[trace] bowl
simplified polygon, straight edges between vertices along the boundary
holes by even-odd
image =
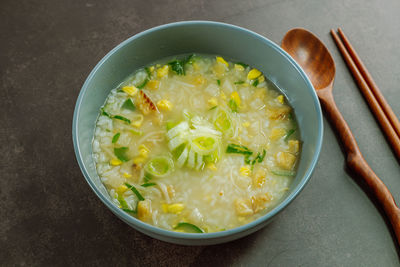
[[[260,229],[269,223],[271,219],[291,203],[304,187],[310,178],[318,159],[322,143],[323,131],[322,115],[319,102],[313,86],[300,66],[284,51],[276,44],[264,37],[252,31],[236,26],[223,23],[207,21],[186,21],[163,25],[142,32],[124,41],[113,49],[97,64],[89,75],[81,89],[76,105],[73,117],[73,141],[76,157],[84,177],[94,192],[107,207],[119,218],[138,231],[157,239],[172,243],[188,245],[207,245],[227,242],[250,234]],[[92,143],[97,116],[110,91],[135,70],[156,60],[185,53],[197,53],[217,55],[247,63],[262,71],[282,92],[286,96],[296,115],[303,143],[301,156],[298,166],[298,171],[287,194],[280,204],[263,216],[252,222],[236,228],[220,232],[199,234],[189,233],[182,233],[164,230],[143,222],[129,215],[116,206],[112,201],[96,172],[94,161],[92,157]]]

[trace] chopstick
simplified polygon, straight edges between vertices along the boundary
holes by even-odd
[[[396,116],[385,99],[363,63],[357,54],[342,30],[338,29],[339,34],[343,40],[343,42],[332,28],[331,34],[344,59],[357,83],[359,88],[368,104],[371,110],[378,121],[385,135],[400,162],[400,123]]]

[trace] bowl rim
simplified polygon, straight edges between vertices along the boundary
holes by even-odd
[[[72,136],[75,155],[82,173],[89,185],[102,202],[118,217],[130,225],[132,224],[139,227],[138,231],[144,232],[148,231],[157,235],[175,239],[188,240],[218,239],[239,234],[252,229],[272,218],[280,212],[296,198],[308,182],[314,170],[319,157],[322,145],[323,135],[323,124],[321,107],[315,89],[304,71],[296,61],[286,52],[276,44],[267,38],[255,32],[239,26],[215,21],[193,20],[191,21],[182,21],[165,24],[154,27],[133,35],[116,46],[99,61],[87,77],[82,87],[78,96],[74,111],[72,125]],[[317,113],[318,121],[318,135],[314,154],[310,166],[296,188],[289,194],[276,206],[264,215],[257,219],[247,224],[227,230],[219,232],[207,233],[200,234],[194,233],[186,233],[176,232],[160,228],[141,221],[118,208],[111,200],[103,196],[99,189],[90,178],[89,174],[83,161],[80,149],[78,145],[78,117],[83,96],[87,90],[89,84],[98,70],[115,52],[128,44],[145,35],[172,27],[188,26],[186,25],[199,25],[215,27],[224,27],[241,32],[252,35],[283,56],[298,72],[305,81],[310,90]]]

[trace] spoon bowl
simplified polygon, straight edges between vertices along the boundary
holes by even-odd
[[[312,33],[302,28],[296,28],[287,32],[282,41],[281,47],[287,52],[300,64],[307,74],[313,85],[316,90],[324,89],[328,87],[332,88],[335,75],[335,64],[331,55],[323,43]]]

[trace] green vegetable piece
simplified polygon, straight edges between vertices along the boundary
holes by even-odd
[[[126,162],[130,160],[129,159],[126,155],[126,151],[127,152],[129,148],[127,147],[121,147],[117,148],[114,148],[114,153],[118,159],[122,161],[122,162]]]
[[[232,111],[233,112],[237,113],[238,111],[238,107],[236,102],[232,99],[230,99],[228,103],[228,105]]]
[[[123,121],[128,124],[132,123],[131,122],[130,120],[122,116],[118,115],[114,115],[113,118],[116,119]]]
[[[144,175],[144,179],[145,183],[147,183],[153,178],[151,176],[145,173]]]
[[[145,183],[140,186],[145,187],[155,186],[157,184],[155,183]]]
[[[251,151],[246,147],[241,145],[233,144],[229,144],[227,148],[226,153],[234,153],[247,155],[251,155],[254,153]]]
[[[120,136],[120,133],[117,133],[113,136],[112,141],[113,144],[117,142]]]
[[[176,122],[168,121],[166,124],[167,131],[171,129],[177,125],[179,123]]]
[[[234,82],[234,84],[238,84],[238,85],[246,83],[243,81],[236,81],[238,82]]]
[[[129,207],[125,200],[122,196],[118,195],[117,201],[118,200],[121,206],[121,209],[125,211],[126,212],[132,213],[136,213],[136,211],[129,208]]]
[[[121,107],[128,110],[135,111],[136,109],[136,108],[131,98],[128,98],[123,104]]]
[[[137,198],[141,201],[145,200],[143,196],[140,193],[134,186],[127,183],[124,184],[129,188],[127,189],[130,189],[137,197]]]
[[[218,86],[222,85],[221,84],[221,80],[218,79],[217,82]]]
[[[173,72],[174,71],[176,74],[181,75],[185,75],[184,65],[183,61],[179,60],[175,60],[167,63],[169,64],[167,65],[170,65]]]
[[[111,115],[107,112],[103,109],[105,108],[101,108],[101,114],[110,118],[112,118],[112,115]]]
[[[213,110],[217,108],[217,106],[214,106],[210,108],[209,111]]]
[[[215,127],[220,131],[224,132],[228,131],[231,127],[231,122],[226,113],[226,112],[221,110],[218,114],[216,119],[214,123]]]
[[[253,81],[252,85],[255,87],[257,87],[258,83],[259,85],[259,80],[257,79]]]
[[[246,64],[241,62],[238,62],[234,63],[242,66],[245,68],[247,68],[249,65]]]
[[[138,88],[139,89],[145,88],[143,87],[149,82],[149,78],[145,78],[143,82],[140,84],[135,86]]]
[[[263,149],[263,152],[261,156],[258,156],[258,162],[261,163],[264,159],[266,155],[266,151],[267,150]]]
[[[287,142],[292,134],[296,131],[295,127],[294,129],[290,129],[287,133],[284,139],[284,141],[286,141]]]
[[[160,156],[152,159],[148,162],[146,164],[144,168],[145,172],[150,178],[157,177],[161,177],[165,176],[171,172],[174,166],[174,164],[171,158],[169,157],[164,156]]]
[[[184,222],[180,222],[173,228],[176,230],[182,230],[189,233],[204,233],[204,231],[202,229],[195,225],[190,223]]]
[[[151,72],[149,67],[145,67],[145,70],[148,76],[149,79],[151,76]]]
[[[278,170],[271,170],[271,173],[275,174],[273,175],[282,176],[294,176],[296,173],[294,171]]]

